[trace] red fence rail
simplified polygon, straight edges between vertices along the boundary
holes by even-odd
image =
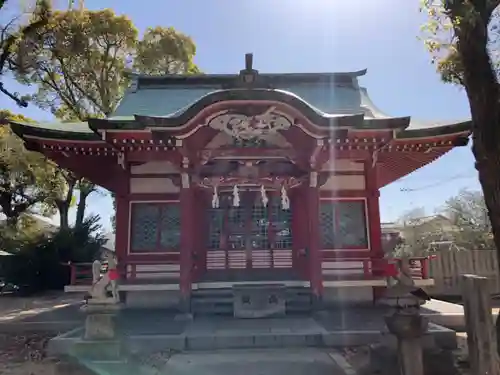
[[[179,263],[178,260],[170,260],[147,261],[137,261],[131,260],[119,263],[119,271],[120,275],[123,279],[132,280],[140,278],[145,278],[164,275],[165,278],[169,278],[175,277],[178,272],[162,268],[163,267],[173,266],[178,268]],[[70,268],[70,285],[92,285],[92,263],[70,263],[66,265]],[[101,273],[107,272],[107,265],[103,265],[101,269]],[[147,266],[152,266],[148,270]]]
[[[389,276],[397,271],[396,266],[396,262],[401,259],[397,258],[390,259],[384,258],[380,259],[365,257],[338,257],[335,253],[323,252],[322,261],[322,267],[324,275],[334,275],[337,277],[353,277],[357,275],[366,279],[380,278]],[[413,257],[409,258],[411,275],[415,279],[429,279],[429,262],[433,257]]]
[[[350,272],[357,274],[366,279],[370,279],[389,276],[393,269],[393,264],[399,259],[374,259],[365,257],[363,258],[346,258],[344,259],[323,254],[323,262],[338,263],[332,270],[339,272]],[[174,279],[179,277],[179,260],[172,258],[167,260],[143,261],[128,260],[119,264],[119,271],[122,278],[129,280],[153,278],[157,277]],[[68,264],[71,270],[71,285],[90,285],[92,282],[92,263],[72,263]],[[411,274],[414,279],[429,279],[429,261],[434,257],[413,257],[409,259]],[[104,266],[101,272],[106,272],[106,266]],[[359,266],[351,264],[358,262]]]

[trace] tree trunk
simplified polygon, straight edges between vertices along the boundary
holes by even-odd
[[[56,200],[56,205],[58,209],[60,217],[60,229],[65,230],[69,228],[69,212],[72,202],[74,190],[76,183],[76,179],[70,174],[63,174],[64,177],[68,186],[68,190],[66,192],[66,196],[62,199]]]
[[[488,52],[488,26],[491,20],[492,14],[498,2],[477,2],[460,0],[444,2],[445,9],[452,21],[461,20],[453,24],[457,40],[457,51],[461,61],[463,72],[463,84],[469,101],[472,120],[473,140],[472,151],[475,157],[479,178],[488,212],[497,253],[500,265],[500,120],[500,90],[495,71]],[[500,336],[500,320],[497,320],[497,343]]]
[[[63,203],[63,204],[58,205],[58,209],[60,218],[60,229],[65,230],[69,228],[69,206]]]
[[[479,173],[479,179],[481,184],[491,223],[495,246],[497,250],[497,256],[500,268],[500,187],[500,162],[500,150],[493,152],[489,152],[483,148],[479,141],[475,141],[472,148],[476,159],[476,167]],[[496,321],[496,332],[497,348],[500,348],[500,314]],[[483,162],[477,161],[482,159]]]
[[[79,201],[77,205],[76,219],[75,223],[75,227],[80,227],[82,224],[84,220],[86,207],[86,200],[88,196],[88,193],[81,190],[80,189],[79,200]]]
[[[80,227],[84,220],[85,216],[86,204],[86,200],[88,196],[97,190],[96,185],[89,181],[84,178],[78,179],[79,201],[77,205],[77,209],[75,227]]]

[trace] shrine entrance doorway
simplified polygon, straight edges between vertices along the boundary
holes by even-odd
[[[291,207],[283,206],[279,192],[274,193],[268,193],[264,200],[260,191],[244,191],[239,193],[236,200],[231,192],[221,193],[219,197],[219,207],[209,209],[208,217],[209,229],[206,263],[207,275],[212,279],[248,280],[294,278],[292,255],[292,216]]]

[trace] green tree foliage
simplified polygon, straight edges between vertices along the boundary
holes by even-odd
[[[77,262],[91,262],[99,251],[106,241],[102,235],[101,228],[98,222],[100,220],[98,216],[93,216],[85,219],[80,227],[62,229],[54,234],[24,245],[15,255],[7,258],[3,268],[5,281],[18,286],[28,293],[51,289],[61,289],[70,282],[70,275],[68,263]]]
[[[51,16],[49,1],[43,0],[37,0],[37,6],[31,20],[28,24],[22,24],[17,32],[13,32],[13,28],[16,23],[16,17],[5,25],[0,26],[0,75],[2,75],[7,71],[17,71],[17,65],[12,58],[16,43],[20,39],[29,38],[48,23]],[[20,97],[19,93],[13,93],[4,87],[3,82],[0,82],[0,91],[9,97],[22,107],[27,107],[27,102],[25,97]],[[6,11],[5,7],[8,2],[7,0],[0,0],[0,11]]]
[[[463,189],[455,196],[451,197],[444,202],[443,206],[437,210],[435,215],[430,216],[425,213],[425,209],[421,207],[413,209],[403,214],[396,224],[396,228],[400,230],[402,237],[402,241],[397,243],[393,252],[397,255],[420,255],[430,252],[439,251],[444,249],[467,250],[490,249],[494,248],[492,231],[487,209],[482,192]]]
[[[30,38],[22,38],[17,46],[17,59],[19,63],[20,71],[18,78],[23,83],[35,85],[38,89],[33,99],[39,107],[49,109],[61,119],[82,120],[89,116],[105,116],[112,113],[130,82],[129,73],[132,66],[140,73],[157,74],[169,74],[190,73],[198,71],[193,62],[195,47],[193,41],[188,37],[172,28],[151,28],[146,31],[142,40],[138,40],[138,33],[131,20],[124,16],[117,16],[109,9],[96,11],[82,10],[54,11],[49,23]]]
[[[17,47],[17,60],[20,67],[18,77],[20,82],[37,86],[37,91],[32,99],[39,107],[50,110],[60,118],[70,120],[82,120],[89,116],[104,116],[112,112],[130,81],[123,73],[137,41],[137,31],[127,17],[115,15],[110,9],[99,11],[90,11],[84,10],[54,11],[49,23],[30,38],[21,39]]]
[[[139,40],[138,33],[131,20],[124,16],[117,16],[109,9],[96,11],[82,10],[53,11],[49,23],[28,37],[20,38],[16,47],[17,77],[19,81],[38,88],[31,100],[42,109],[49,109],[59,118],[65,120],[83,120],[89,116],[102,117],[112,114],[130,82],[130,69],[135,69],[138,73],[161,74],[195,73],[199,70],[193,63],[195,46],[191,38],[171,28],[149,28],[144,35],[143,39]],[[77,223],[82,221],[87,196],[97,189],[89,181],[79,180],[76,186],[80,193],[78,204]]]
[[[457,196],[449,198],[444,204],[443,211],[450,219],[456,230],[453,231],[453,238],[456,244],[461,248],[476,250],[477,249],[490,249],[494,247],[491,225],[483,195],[481,191],[473,191],[465,189],[460,191]]]
[[[196,52],[196,47],[193,40],[188,36],[179,32],[172,27],[167,28],[161,27],[147,28],[142,40],[137,42],[135,58],[133,66],[139,72],[143,74],[155,75],[178,74],[199,74],[201,70],[192,62]]]
[[[48,163],[44,156],[38,153],[26,151],[20,139],[13,135],[8,127],[0,127],[0,211],[6,218],[6,224],[15,230],[22,215],[44,204],[50,204],[50,200],[63,189],[63,181],[57,178],[57,166],[52,163]],[[13,114],[5,110],[0,110],[0,120],[11,119],[22,121],[31,121],[23,116]]]
[[[432,244],[438,241],[442,241],[447,235],[445,225],[450,223],[448,219],[439,215],[428,215],[424,207],[418,207],[405,212],[399,219],[395,227],[401,232],[401,237],[394,242],[395,247],[393,253],[396,256],[419,256],[427,254],[432,248]]]

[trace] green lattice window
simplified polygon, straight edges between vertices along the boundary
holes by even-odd
[[[365,207],[365,200],[347,200],[345,201],[321,201],[320,208],[320,222],[322,247],[326,249],[363,249],[368,247]]]
[[[320,221],[321,235],[322,247],[327,249],[331,248],[335,248],[335,226],[336,222],[335,217],[335,203],[326,201],[328,202],[320,202]]]
[[[133,203],[131,213],[131,242],[130,251],[138,253],[143,252],[162,252],[166,251],[179,250],[180,246],[180,206],[176,203]]]

